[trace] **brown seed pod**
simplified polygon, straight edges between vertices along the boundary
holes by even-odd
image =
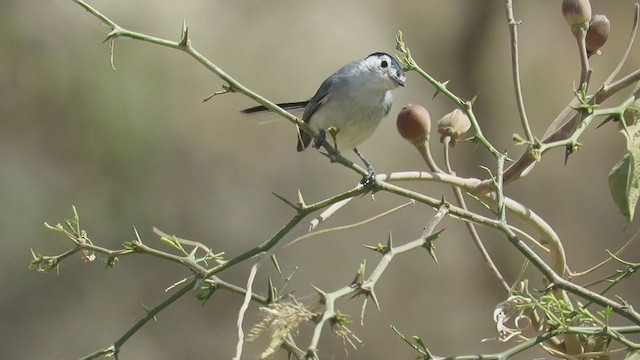
[[[459,109],[456,109],[451,112],[443,116],[438,122],[438,132],[441,136],[441,143],[448,135],[451,139],[450,144],[452,147],[461,140],[462,135],[471,128],[471,123],[467,115]]]
[[[598,15],[594,15],[590,22],[589,28],[587,32],[585,40],[587,52],[588,56],[599,53],[599,49],[606,43],[610,30],[610,22],[608,18],[604,15],[596,14]]]
[[[570,26],[581,24],[587,22],[591,19],[591,13],[592,15],[591,6],[589,0],[562,0],[562,13],[565,19]]]
[[[396,123],[399,134],[406,140],[414,144],[424,142],[429,137],[431,126],[431,120],[428,112],[422,105],[417,105],[407,104],[398,114]]]

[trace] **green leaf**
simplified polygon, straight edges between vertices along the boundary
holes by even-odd
[[[629,223],[633,220],[636,205],[640,196],[640,126],[634,125],[627,128],[628,132],[626,137],[627,141],[627,151],[623,157],[613,168],[609,175],[609,187],[614,202]]]

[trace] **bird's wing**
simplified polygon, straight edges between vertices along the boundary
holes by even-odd
[[[303,122],[309,123],[311,118],[329,99],[329,94],[332,88],[335,84],[335,80],[331,77],[323,82],[313,97],[309,101],[309,102],[305,108],[302,118]],[[298,129],[298,138],[297,151],[302,151],[308,147],[311,142],[312,137],[300,129]]]
[[[302,119],[305,123],[309,123],[310,118],[326,103],[328,99],[328,95],[331,89],[334,85],[335,81],[327,78],[321,85],[314,96],[309,100],[309,102],[305,108]]]

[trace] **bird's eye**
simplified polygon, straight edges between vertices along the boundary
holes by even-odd
[[[388,66],[388,62],[386,60],[382,60],[381,65],[382,68],[387,68]]]

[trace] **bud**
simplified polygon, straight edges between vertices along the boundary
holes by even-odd
[[[610,30],[610,22],[608,18],[604,15],[597,14],[599,15],[594,15],[590,22],[589,28],[586,35],[586,47],[588,56],[595,54],[599,54],[599,50],[607,41]]]
[[[407,104],[398,114],[396,123],[399,134],[406,140],[414,144],[424,142],[429,137],[431,126],[431,120],[428,112],[422,105],[417,105]]]
[[[452,147],[461,140],[462,135],[471,127],[471,123],[467,115],[459,109],[455,109],[455,110],[443,116],[438,122],[438,132],[441,136],[440,142],[443,142],[448,135],[451,139],[450,144]]]
[[[570,26],[577,25],[587,22],[591,19],[591,6],[589,0],[562,0],[562,13],[565,19]]]

